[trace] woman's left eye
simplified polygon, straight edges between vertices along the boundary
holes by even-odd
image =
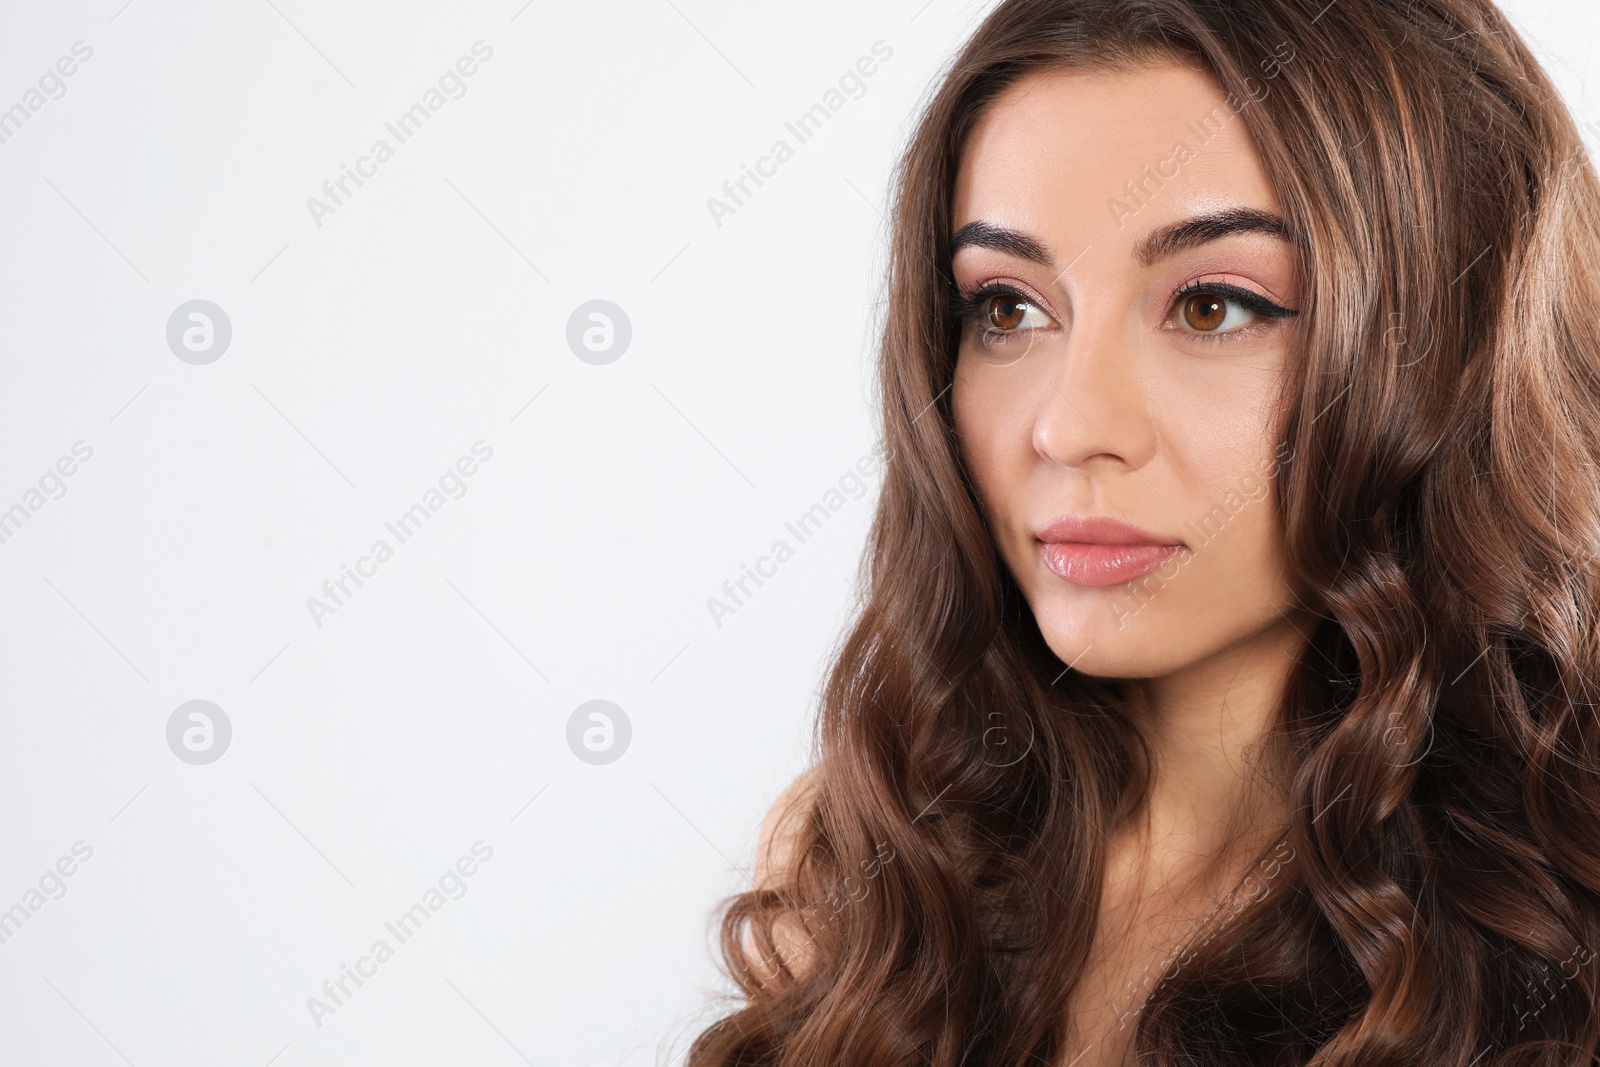
[[[1190,286],[1176,296],[1172,318],[1178,323],[1176,330],[1215,340],[1252,329],[1266,321],[1281,319],[1298,313],[1281,306],[1252,291],[1236,286],[1217,283]]]

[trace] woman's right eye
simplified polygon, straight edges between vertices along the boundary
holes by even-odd
[[[1048,328],[1054,322],[1033,300],[1017,290],[1002,286],[986,286],[971,294],[959,294],[956,301],[958,314],[963,320],[973,323],[979,332],[981,341],[986,344],[1004,343],[1008,335],[1035,329]]]
[[[993,296],[985,301],[984,321],[986,326],[1005,332],[1025,327],[1041,326],[1049,320],[1031,302],[1008,296]],[[1030,314],[1041,321],[1028,322]]]

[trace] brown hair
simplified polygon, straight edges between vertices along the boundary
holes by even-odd
[[[1149,752],[1108,682],[1061,669],[997,553],[964,470],[948,403],[958,336],[948,308],[951,193],[964,137],[987,105],[1018,78],[1040,70],[1188,62],[1211,72],[1249,128],[1292,229],[1304,287],[1276,482],[1290,562],[1316,624],[1268,741],[1293,820],[1261,890],[1198,933],[1155,985],[1136,1020],[1139,1063],[1170,1065],[1582,1064],[1600,1044],[1600,856],[1600,578],[1600,185],[1572,120],[1523,41],[1488,0],[1005,0],[982,23],[933,94],[898,169],[879,387],[888,465],[864,563],[864,598],[821,694],[814,788],[789,862],[774,881],[726,901],[720,949],[742,1001],[694,1039],[689,1065],[1051,1065],[1063,1060],[1068,999],[1082,971],[1100,900],[1106,832],[1140,809],[1150,778]],[[806,966],[790,968],[774,937],[782,922],[804,928]]]

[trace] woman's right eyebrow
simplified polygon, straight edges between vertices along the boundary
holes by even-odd
[[[1053,258],[1041,241],[1023,232],[1006,228],[981,220],[976,220],[965,224],[955,231],[950,243],[949,253],[952,257],[959,248],[970,246],[991,249],[1049,267],[1055,266]]]

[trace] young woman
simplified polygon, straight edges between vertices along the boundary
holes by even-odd
[[[965,46],[928,106],[899,170],[880,386],[888,469],[870,540],[867,595],[823,692],[815,766],[784,793],[763,827],[756,886],[727,903],[721,947],[744,999],[693,1043],[690,1067],[745,1065],[1393,1065],[1589,1064],[1600,1041],[1600,470],[1600,186],[1573,122],[1523,42],[1488,0],[1004,0]]]

